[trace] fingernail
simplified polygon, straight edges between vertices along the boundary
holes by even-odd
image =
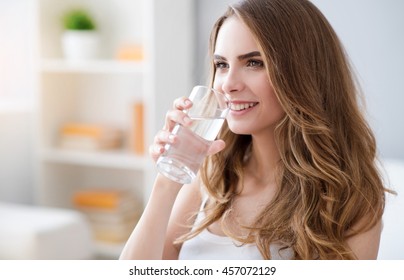
[[[168,137],[169,141],[172,143],[174,141],[174,137],[176,137],[172,134],[171,133]]]
[[[184,105],[187,106],[193,103],[188,99],[187,98],[184,102]]]
[[[189,124],[193,121],[187,116],[186,115],[183,119],[185,123],[185,124]]]

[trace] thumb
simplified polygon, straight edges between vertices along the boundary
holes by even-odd
[[[211,145],[209,148],[207,155],[212,155],[217,153],[221,151],[225,148],[226,145],[224,141],[222,140],[215,140]]]

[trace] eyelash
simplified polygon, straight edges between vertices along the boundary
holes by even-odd
[[[216,61],[218,62],[214,62],[215,68],[217,69],[221,69],[228,68],[228,64],[224,62],[220,61]]]
[[[259,60],[250,60],[247,62],[247,66],[249,66],[255,68],[262,68],[264,65],[263,61]]]
[[[250,59],[252,60],[248,60],[246,64],[248,67],[257,68],[263,68],[264,66],[264,65],[263,61],[254,59]],[[228,63],[221,61],[214,62],[215,69],[224,69],[229,67]]]

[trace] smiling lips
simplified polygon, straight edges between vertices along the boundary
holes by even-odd
[[[230,105],[230,109],[233,111],[242,111],[255,106],[259,103],[257,102],[250,102],[248,103],[231,103]]]

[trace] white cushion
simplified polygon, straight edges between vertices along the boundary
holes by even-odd
[[[0,259],[88,259],[92,257],[92,245],[90,228],[86,220],[82,214],[73,210],[15,204],[0,202]]]

